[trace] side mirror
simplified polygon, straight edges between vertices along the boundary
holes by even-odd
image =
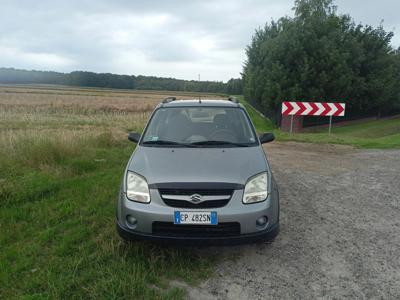
[[[142,135],[136,132],[130,132],[128,135],[128,139],[133,142],[136,143],[138,143],[140,139],[141,136]]]
[[[261,144],[272,142],[275,138],[274,134],[272,133],[264,133],[259,136],[259,141],[260,139]]]

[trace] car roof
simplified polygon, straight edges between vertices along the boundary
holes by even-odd
[[[226,100],[210,99],[188,99],[186,100],[176,100],[165,103],[160,103],[159,106],[162,107],[192,107],[190,106],[197,107],[205,106],[220,107],[242,107],[242,105],[238,103],[231,101]]]

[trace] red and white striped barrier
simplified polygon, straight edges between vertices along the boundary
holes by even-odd
[[[284,101],[286,102],[282,102],[282,115],[289,115],[312,116],[344,116],[345,110],[345,103],[330,103],[308,102],[288,102]]]

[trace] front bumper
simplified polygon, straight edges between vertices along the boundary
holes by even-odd
[[[279,231],[279,223],[277,223],[265,230],[253,233],[247,234],[243,234],[235,236],[207,237],[192,237],[164,236],[149,234],[142,233],[132,230],[120,225],[117,221],[117,225],[116,223],[118,234],[125,240],[146,240],[155,242],[159,243],[172,244],[198,245],[207,246],[213,245],[217,246],[228,245],[235,245],[259,242],[272,240],[278,235]]]
[[[125,194],[120,190],[117,209],[117,229],[121,237],[128,240],[135,239],[144,239],[156,241],[173,242],[184,242],[188,244],[232,244],[249,243],[261,240],[273,239],[279,233],[279,195],[277,187],[274,181],[272,181],[271,193],[265,201],[258,203],[246,205],[242,203],[243,190],[235,190],[228,204],[221,208],[197,209],[178,208],[167,206],[161,198],[157,189],[150,189],[151,203],[145,204],[134,202],[127,199]],[[166,234],[158,234],[153,232],[153,224],[158,222],[165,223],[174,223],[174,211],[216,211],[218,215],[218,223],[225,224],[230,224],[235,223],[240,225],[240,230],[234,235],[207,236],[206,234],[201,236],[194,236],[190,233],[185,236],[172,233]],[[256,220],[264,216],[268,218],[268,223],[262,227],[256,226]],[[130,226],[125,219],[129,215],[133,216],[137,221],[136,225]]]

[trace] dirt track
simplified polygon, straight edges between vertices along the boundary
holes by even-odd
[[[266,147],[267,154],[280,189],[281,201],[281,232],[273,243],[219,248],[207,248],[198,250],[201,255],[222,254],[222,259],[214,276],[196,288],[188,288],[189,299],[213,299],[324,298],[373,298],[400,299],[400,150],[357,150],[344,146],[303,144],[297,143],[272,143]]]

